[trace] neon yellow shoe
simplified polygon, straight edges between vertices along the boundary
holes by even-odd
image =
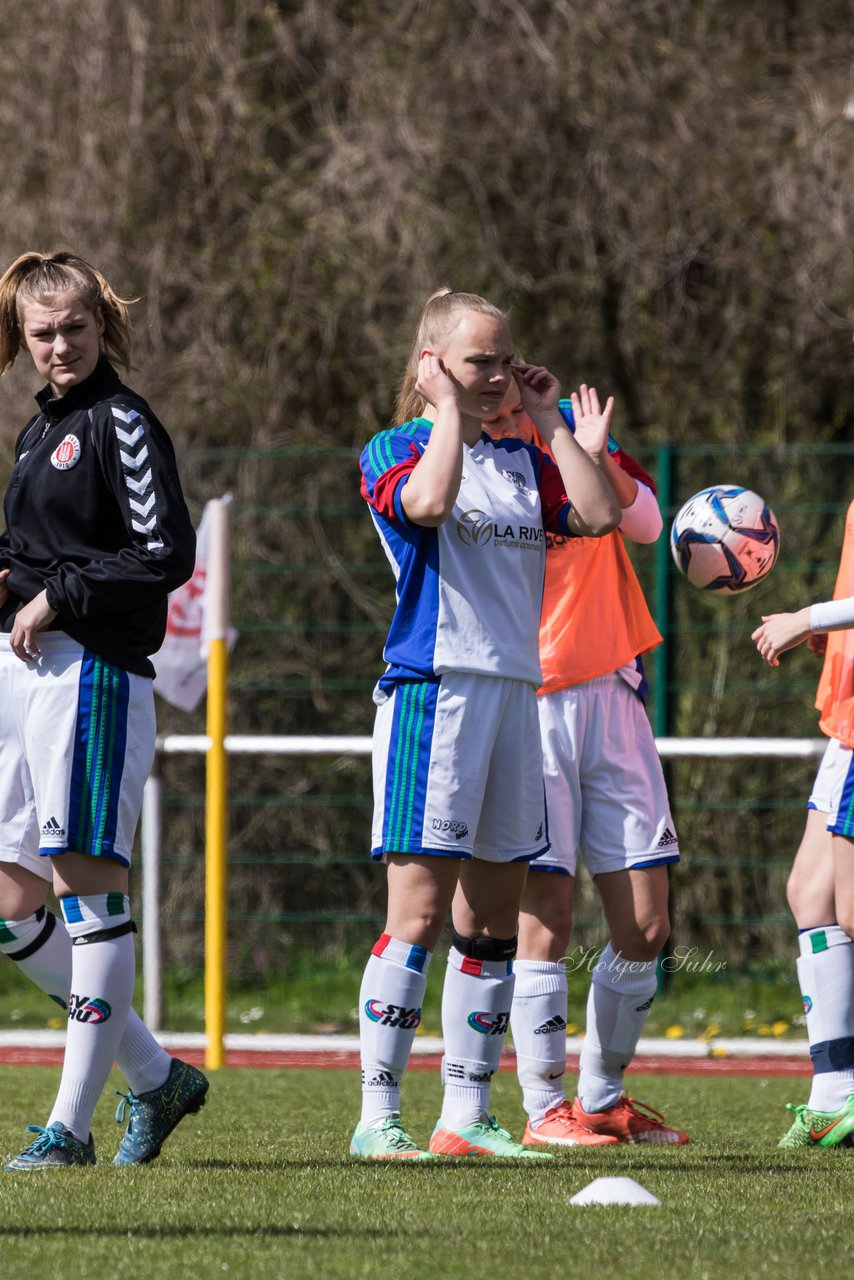
[[[349,1150],[351,1155],[373,1160],[392,1159],[428,1160],[434,1158],[431,1154],[420,1149],[402,1126],[400,1112],[391,1112],[379,1124],[365,1127],[358,1125],[351,1140]]]
[[[439,1121],[430,1140],[429,1151],[435,1155],[460,1156],[476,1156],[550,1160],[554,1158],[551,1153],[531,1150],[521,1144],[514,1142],[509,1133],[499,1127],[494,1116],[490,1116],[485,1120],[480,1120],[455,1131],[445,1129]]]
[[[854,1146],[854,1094],[839,1111],[823,1112],[811,1110],[805,1105],[787,1104],[787,1108],[795,1113],[795,1118],[790,1128],[778,1144],[778,1148],[791,1149],[814,1147]]]

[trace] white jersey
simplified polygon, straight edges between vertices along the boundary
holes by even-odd
[[[432,423],[419,419],[375,436],[361,453],[362,490],[396,579],[397,605],[383,655],[389,666],[380,683],[386,687],[401,680],[430,679],[451,671],[518,679],[537,685],[541,682],[538,641],[545,563],[545,531],[571,537],[566,521],[570,508],[558,467],[540,449],[517,440],[493,440],[484,434],[473,447],[463,446],[463,475],[457,499],[449,518],[439,527],[416,526],[407,519],[402,504],[402,489],[428,442]]]

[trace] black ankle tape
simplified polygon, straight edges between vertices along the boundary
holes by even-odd
[[[45,907],[41,907],[34,913],[37,920],[45,918],[44,926],[36,938],[20,950],[14,953],[6,952],[7,958],[19,962],[25,960],[40,949],[52,934],[56,925],[56,918],[52,913],[46,912]]]
[[[75,937],[72,941],[74,946],[80,946],[92,943],[105,941],[123,936],[129,933],[137,933],[137,927],[134,921],[129,920],[110,928],[101,930],[91,933]]]
[[[452,928],[452,943],[455,949],[465,956],[471,958],[486,961],[500,961],[511,960],[515,957],[517,950],[517,938],[502,940],[485,936],[465,937]]]

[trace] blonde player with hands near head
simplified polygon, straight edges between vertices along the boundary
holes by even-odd
[[[788,1104],[795,1118],[778,1145],[785,1148],[850,1146],[854,1132],[854,833],[854,501],[846,514],[842,551],[833,600],[766,617],[751,636],[766,663],[777,668],[781,654],[805,641],[813,651],[826,654],[814,704],[820,713],[819,728],[829,739],[809,797],[806,825],[787,884],[787,898],[799,932],[798,979],[804,1003],[813,1074],[810,1095],[805,1105]]]
[[[563,537],[600,536],[620,518],[617,503],[598,463],[575,443],[558,410],[559,386],[547,369],[516,363],[506,315],[480,296],[442,290],[429,299],[422,313],[399,399],[395,427],[372,438],[361,455],[362,490],[396,580],[396,607],[383,654],[388,665],[375,690],[373,857],[387,862],[388,919],[366,967],[359,999],[362,1048],[363,1115],[352,1137],[350,1153],[367,1159],[428,1158],[438,1155],[531,1157],[489,1114],[489,1094],[509,1022],[519,907],[529,860],[548,848],[535,691],[541,680],[537,644],[547,530]],[[442,997],[444,1105],[426,1151],[402,1127],[399,1089],[420,1017],[429,961],[453,902],[453,933]],[[482,431],[482,419],[499,408],[512,380],[556,461],[529,444],[491,441]]]

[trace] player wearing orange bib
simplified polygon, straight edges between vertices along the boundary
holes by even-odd
[[[688,1136],[663,1124],[663,1117],[623,1095],[622,1083],[657,989],[656,959],[669,934],[667,864],[678,861],[679,851],[663,775],[644,704],[645,682],[640,656],[661,642],[623,541],[655,542],[663,525],[651,479],[610,437],[600,462],[623,512],[620,527],[602,539],[549,539],[540,638],[543,681],[538,702],[543,748],[551,850],[531,863],[521,911],[511,1024],[527,1121],[524,1144],[600,1145],[618,1142],[685,1143]],[[565,958],[571,935],[576,853],[581,853],[602,900],[610,937],[591,969],[586,1031],[576,1099],[571,1105],[564,1092],[568,987]],[[583,425],[587,415],[600,413],[596,389],[584,387],[560,408],[582,447],[595,447]],[[532,422],[516,402],[485,425],[491,433],[538,441]],[[609,400],[603,413],[610,419],[614,403]]]
[[[778,1145],[785,1148],[852,1145],[854,1132],[854,876],[851,869],[854,864],[854,501],[847,512],[840,564],[832,601],[807,606],[796,612],[766,616],[752,636],[768,665],[778,666],[780,654],[806,640],[814,652],[826,651],[815,704],[820,714],[819,727],[830,739],[812,786],[805,829],[788,882],[787,899],[799,930],[798,977],[804,1004],[814,1076],[807,1104],[789,1106],[796,1118]]]

